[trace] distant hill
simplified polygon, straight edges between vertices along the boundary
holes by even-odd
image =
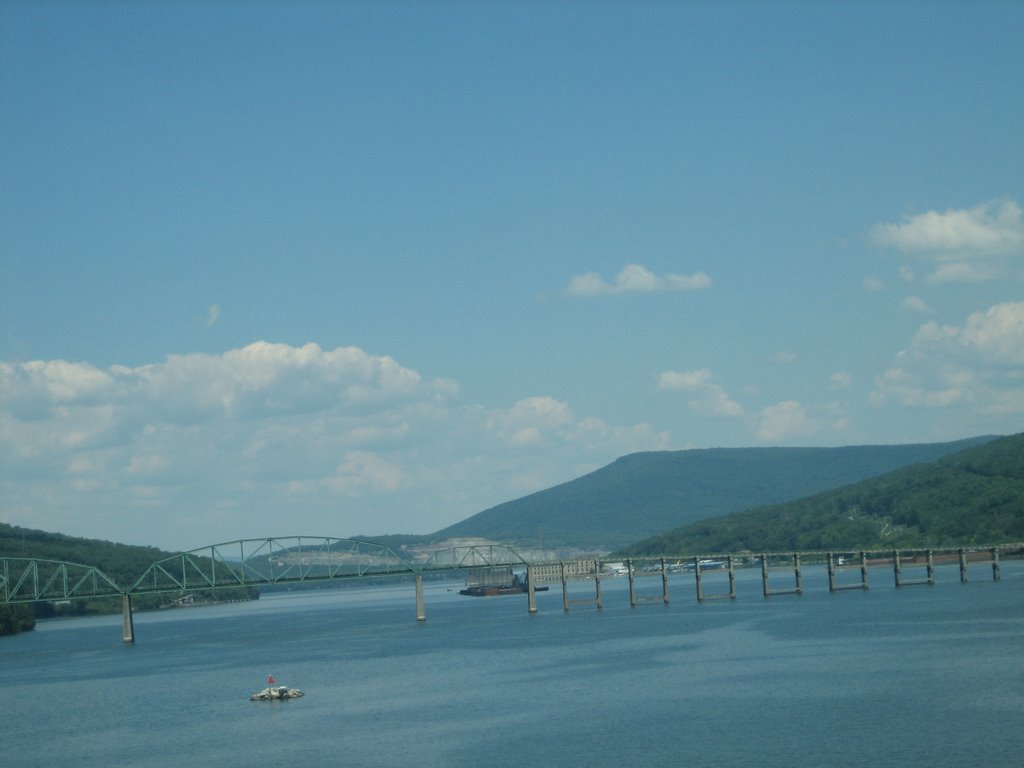
[[[0,523],[0,555],[7,557],[46,559],[78,563],[96,567],[119,583],[125,583],[138,577],[152,563],[173,554],[153,547],[134,546],[107,541],[82,538],[18,527]]]
[[[930,462],[949,454],[993,440],[990,436],[945,443],[825,448],[729,448],[637,453],[622,457],[604,468],[564,484],[495,506],[434,534],[432,538],[461,537],[482,537],[530,546],[572,546],[597,549],[615,549],[698,520],[801,497],[843,486],[915,463]]]
[[[130,586],[151,564],[175,554],[150,547],[136,546],[70,536],[0,523],[0,557],[61,561],[95,566],[122,587]],[[31,629],[35,618],[51,617],[57,614],[75,614],[119,611],[119,600],[107,598],[73,600],[58,607],[50,601],[18,605],[0,604],[0,635]],[[235,599],[258,599],[258,590],[246,587],[214,593],[199,591],[194,593],[212,598],[230,594]],[[158,595],[139,595],[133,598],[136,609],[157,608],[165,598]]]
[[[623,549],[623,554],[797,550],[862,549],[954,545],[983,545],[1024,541],[1024,433],[981,444],[925,464],[912,466],[810,497],[705,520],[675,529]]]

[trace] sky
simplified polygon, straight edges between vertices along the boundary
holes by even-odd
[[[1024,6],[1018,2],[187,2],[26,2],[0,1],[0,522],[81,536],[183,551],[234,539],[292,535],[350,537],[433,532],[497,504],[582,476],[630,452],[740,446],[829,446],[943,441],[1024,430]]]

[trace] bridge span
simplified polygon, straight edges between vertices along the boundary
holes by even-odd
[[[95,566],[52,560],[0,556],[0,603],[54,602],[81,599],[118,598],[122,601],[125,643],[135,642],[132,597],[149,594],[187,594],[202,591],[347,579],[411,578],[415,583],[417,621],[426,621],[423,575],[469,569],[525,571],[529,613],[537,613],[536,587],[545,582],[561,582],[564,611],[579,603],[602,608],[601,578],[627,576],[632,607],[647,599],[670,603],[670,580],[680,573],[693,578],[697,601],[736,597],[735,570],[741,567],[760,567],[764,596],[803,593],[803,566],[810,563],[827,564],[829,590],[869,589],[869,572],[880,567],[891,568],[896,587],[935,583],[934,568],[937,562],[958,562],[961,581],[967,582],[971,565],[990,568],[993,580],[1000,580],[1000,552],[1024,553],[1024,544],[930,549],[763,553],[693,553],[638,556],[614,562],[595,557],[562,561],[528,561],[512,548],[501,544],[455,546],[438,550],[396,552],[385,544],[311,535],[238,540],[206,546],[158,560],[123,585]],[[636,590],[637,577],[660,577],[661,593],[641,597]],[[594,582],[593,597],[571,599],[569,584],[580,581]],[[708,592],[708,581],[726,590]],[[856,572],[853,578],[842,576],[845,571]],[[778,572],[787,583],[780,588]]]

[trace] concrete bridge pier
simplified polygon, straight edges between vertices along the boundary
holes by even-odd
[[[416,605],[416,617],[418,622],[425,622],[426,618],[423,582],[422,573],[417,573],[415,577]]]
[[[528,604],[528,610],[529,614],[534,615],[537,613],[537,606],[536,593],[534,579],[534,573],[532,567],[528,566],[527,569],[527,582]]]
[[[772,568],[769,564],[769,554],[761,554],[763,590],[764,597],[768,597],[772,595],[791,594],[802,594],[803,590],[802,579],[802,574],[799,553],[793,553],[792,566],[795,583],[794,588],[781,590],[772,589],[769,583],[769,573]],[[789,566],[776,566],[780,568],[788,570]]]
[[[660,567],[662,583],[662,592],[660,596],[654,595],[639,596],[636,591],[635,580],[636,575],[634,565],[631,560],[627,560],[627,567],[629,582],[630,603],[631,607],[636,607],[641,600],[647,601],[660,600],[667,606],[670,601],[668,568],[665,558],[660,558]]]
[[[123,639],[126,644],[133,644],[135,641],[131,600],[130,595],[124,594],[122,600],[122,606],[124,634]]]
[[[859,568],[861,573],[861,578],[859,582],[844,584],[839,584],[837,574],[845,568],[851,569],[859,566],[838,564],[835,561],[835,554],[832,552],[828,552],[828,570],[829,586],[830,592],[853,589],[860,589],[864,590],[868,589],[868,580],[866,558],[866,553],[861,553]]]
[[[901,560],[900,552],[897,550],[893,552],[893,562],[895,578],[895,586],[899,587],[920,584],[925,584],[934,585],[935,581],[934,572],[934,563],[933,552],[930,550],[926,550],[926,579],[907,579],[903,577],[903,564]],[[920,563],[914,563],[919,567]]]
[[[727,555],[725,569],[727,573],[729,590],[727,593],[711,594],[705,593],[703,582],[703,570],[699,557],[694,557],[694,569],[698,602],[702,602],[707,599],[714,599],[725,598],[736,599],[735,574],[734,564],[732,555]]]
[[[1001,579],[1001,575],[999,559],[999,550],[996,546],[989,550],[990,556],[990,560],[986,561],[975,561],[975,564],[991,564],[993,580],[997,581]],[[961,583],[966,583],[969,579],[968,572],[970,559],[969,554],[963,547],[958,550]]]
[[[603,606],[603,600],[601,586],[601,565],[599,560],[584,560],[570,563],[560,562],[560,569],[563,599],[563,608],[565,612],[569,611],[572,604],[594,604],[599,611]],[[596,593],[594,598],[583,598],[574,600],[570,599],[569,584],[570,578],[584,580],[594,579]]]
[[[568,582],[566,572],[566,567],[564,562],[560,562],[560,566],[563,601],[563,610],[567,613],[570,609],[570,601],[568,587]]]

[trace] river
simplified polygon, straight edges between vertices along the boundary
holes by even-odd
[[[760,766],[985,765],[994,768],[1024,765],[1024,562],[1004,562],[999,583],[985,567],[972,568],[970,583],[960,584],[956,565],[937,567],[937,585],[894,588],[890,569],[872,569],[870,590],[829,593],[823,568],[804,567],[804,594],[762,597],[759,569],[738,571],[736,600],[695,601],[692,576],[673,576],[671,605],[649,600],[631,609],[625,577],[603,579],[604,609],[578,604],[563,612],[560,585],[538,595],[538,614],[528,614],[526,596],[459,597],[456,582],[426,584],[427,622],[417,623],[412,583],[264,596],[260,601],[136,614],[136,644],[123,645],[119,615],[41,622],[35,632],[0,639],[0,677],[4,692],[0,760],[6,768],[49,766],[241,766],[282,764],[305,766]],[[247,696],[265,686],[267,675],[307,692],[304,698],[284,702],[250,702]],[[660,593],[660,577],[637,581],[648,596]],[[705,591],[719,591],[720,575],[705,573]],[[589,596],[593,584],[575,583],[572,598]]]

